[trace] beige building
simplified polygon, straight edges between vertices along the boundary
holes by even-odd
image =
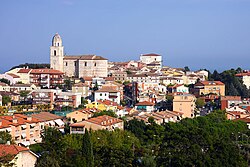
[[[193,118],[195,115],[195,110],[196,104],[195,106],[196,98],[194,95],[188,94],[182,94],[180,95],[175,95],[173,101],[173,111],[175,111],[183,113],[183,117],[186,118],[186,117],[189,118]]]
[[[246,72],[244,73],[240,73],[236,74],[236,77],[241,78],[243,82],[243,83],[249,90],[250,86],[250,72]]]
[[[140,56],[140,60],[141,62],[146,64],[151,66],[149,67],[151,68],[155,68],[157,69],[162,68],[162,56],[157,54],[152,53],[150,54],[143,54]]]
[[[203,81],[196,83],[194,86],[194,90],[195,90],[194,94],[203,95],[212,94],[210,93],[215,94],[221,96],[225,96],[225,84],[220,81]]]
[[[101,116],[93,118],[81,122],[73,123],[75,124],[70,124],[70,133],[73,134],[83,134],[85,131],[85,129],[90,130],[107,130],[112,131],[116,129],[120,129],[123,130],[124,128],[124,122],[120,119],[105,115]]]
[[[79,77],[77,78],[89,76],[90,77],[107,77],[108,69],[108,60],[100,56],[92,55],[86,55],[72,56],[64,55],[64,47],[62,44],[62,40],[59,34],[57,32],[53,37],[52,41],[52,45],[50,48],[50,64],[52,69],[55,69],[64,72],[66,76],[73,77]]]
[[[88,110],[90,109],[84,109],[80,110],[77,110],[67,114],[66,117],[66,118],[70,119],[70,123],[74,123],[86,120],[90,118],[93,114],[94,113]]]
[[[4,157],[5,156],[10,155],[10,164],[14,164],[10,166],[21,167],[34,167],[36,163],[38,156],[39,155],[37,155],[28,149],[28,148],[15,145],[0,144],[0,157]]]
[[[81,93],[81,97],[86,97],[91,95],[91,91],[88,84],[86,83],[79,82],[81,83],[74,84],[72,87],[72,92],[75,93]]]

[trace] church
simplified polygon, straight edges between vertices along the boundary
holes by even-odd
[[[71,77],[75,77],[79,78],[84,77],[107,77],[108,71],[108,61],[107,59],[100,56],[92,55],[64,55],[64,47],[62,44],[62,39],[58,33],[57,33],[53,36],[52,41],[52,45],[50,48],[50,68],[57,70],[59,70],[65,73],[65,76]]]

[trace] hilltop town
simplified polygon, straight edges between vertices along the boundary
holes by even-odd
[[[87,166],[99,166],[90,163],[93,159],[93,150],[87,153],[77,152],[78,147],[82,149],[82,145],[72,143],[87,141],[91,141],[95,148],[94,159],[100,161],[100,166],[109,166],[118,162],[103,158],[112,154],[107,150],[113,146],[107,144],[112,140],[127,144],[128,153],[123,153],[127,150],[114,149],[117,155],[126,154],[118,158],[126,166],[130,163],[142,165],[148,156],[157,163],[164,166],[173,164],[177,165],[181,160],[174,162],[174,158],[178,159],[179,151],[186,148],[170,149],[178,144],[165,148],[162,143],[171,139],[167,137],[175,133],[182,134],[173,130],[177,126],[189,126],[193,120],[192,127],[186,132],[191,135],[193,129],[197,134],[205,131],[194,129],[197,124],[206,124],[205,119],[217,124],[210,123],[211,127],[221,125],[229,131],[218,134],[230,133],[227,137],[235,139],[233,143],[237,146],[239,139],[245,150],[240,156],[246,156],[248,161],[248,128],[250,128],[250,102],[248,89],[250,88],[250,72],[240,69],[228,71],[224,73],[211,73],[207,70],[190,71],[189,67],[181,68],[168,67],[163,61],[163,55],[156,53],[147,53],[136,56],[136,60],[124,62],[111,62],[105,56],[91,55],[65,55],[63,41],[60,35],[57,33],[53,36],[50,48],[50,68],[32,68],[28,66],[14,68],[0,75],[0,132],[10,134],[9,140],[0,137],[2,143],[11,142],[17,151],[11,154],[17,155],[28,151],[27,155],[32,161],[19,156],[20,161],[34,165],[37,159],[43,157],[41,149],[36,147],[43,143],[47,149],[54,147],[59,148],[56,144],[48,145],[48,141],[57,143],[59,138],[67,137],[67,143],[72,140],[65,154],[72,158],[78,155],[85,156],[79,163],[83,163]],[[207,155],[213,153],[209,153],[210,146],[202,146],[200,155],[207,151]],[[51,152],[56,151],[59,155],[61,150],[51,150],[45,153],[52,157]],[[164,148],[170,152],[166,155],[160,150]],[[7,145],[0,145],[3,150],[8,150]],[[214,116],[224,121],[216,122]],[[64,159],[64,164],[73,162]],[[99,151],[102,151],[108,155],[101,155]],[[238,152],[242,149],[233,146]],[[229,125],[235,127],[230,131]],[[204,127],[207,133],[209,127]],[[46,135],[51,135],[50,141]],[[107,139],[109,134],[113,139]],[[85,149],[93,148],[87,145]],[[128,155],[127,159],[120,158]],[[77,135],[78,139],[71,136]],[[108,147],[104,150],[105,143]],[[215,140],[224,139],[219,137]],[[146,146],[141,147],[139,143]],[[211,130],[211,134],[216,133]],[[40,152],[41,155],[34,154]],[[164,134],[169,131],[168,135]]]

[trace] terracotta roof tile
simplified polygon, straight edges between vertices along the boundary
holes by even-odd
[[[28,73],[33,69],[21,69],[16,73]]]
[[[34,74],[56,74],[60,75],[64,74],[64,73],[58,70],[51,69],[47,69],[46,68],[42,69],[31,69],[33,70],[29,73]]]
[[[34,118],[35,118],[41,121],[48,121],[58,119],[62,119],[62,117],[60,116],[58,116],[54,114],[52,114],[48,112],[41,112],[37,114],[32,114],[31,117]]]
[[[146,101],[142,101],[144,102],[140,102],[134,105],[138,106],[154,106],[154,103]]]
[[[28,151],[29,149],[27,148],[15,145],[12,145],[0,144],[0,156],[4,156],[9,154],[10,155],[16,155],[20,152],[24,151]]]

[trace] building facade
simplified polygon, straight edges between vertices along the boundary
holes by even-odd
[[[108,61],[107,59],[100,56],[92,55],[86,55],[72,56],[64,55],[64,47],[62,44],[62,40],[59,34],[57,32],[53,37],[52,41],[52,45],[50,48],[50,62],[51,68],[57,70],[62,71],[64,72],[66,76],[73,77],[79,77],[77,78],[89,76],[90,77],[107,77],[108,71]]]

